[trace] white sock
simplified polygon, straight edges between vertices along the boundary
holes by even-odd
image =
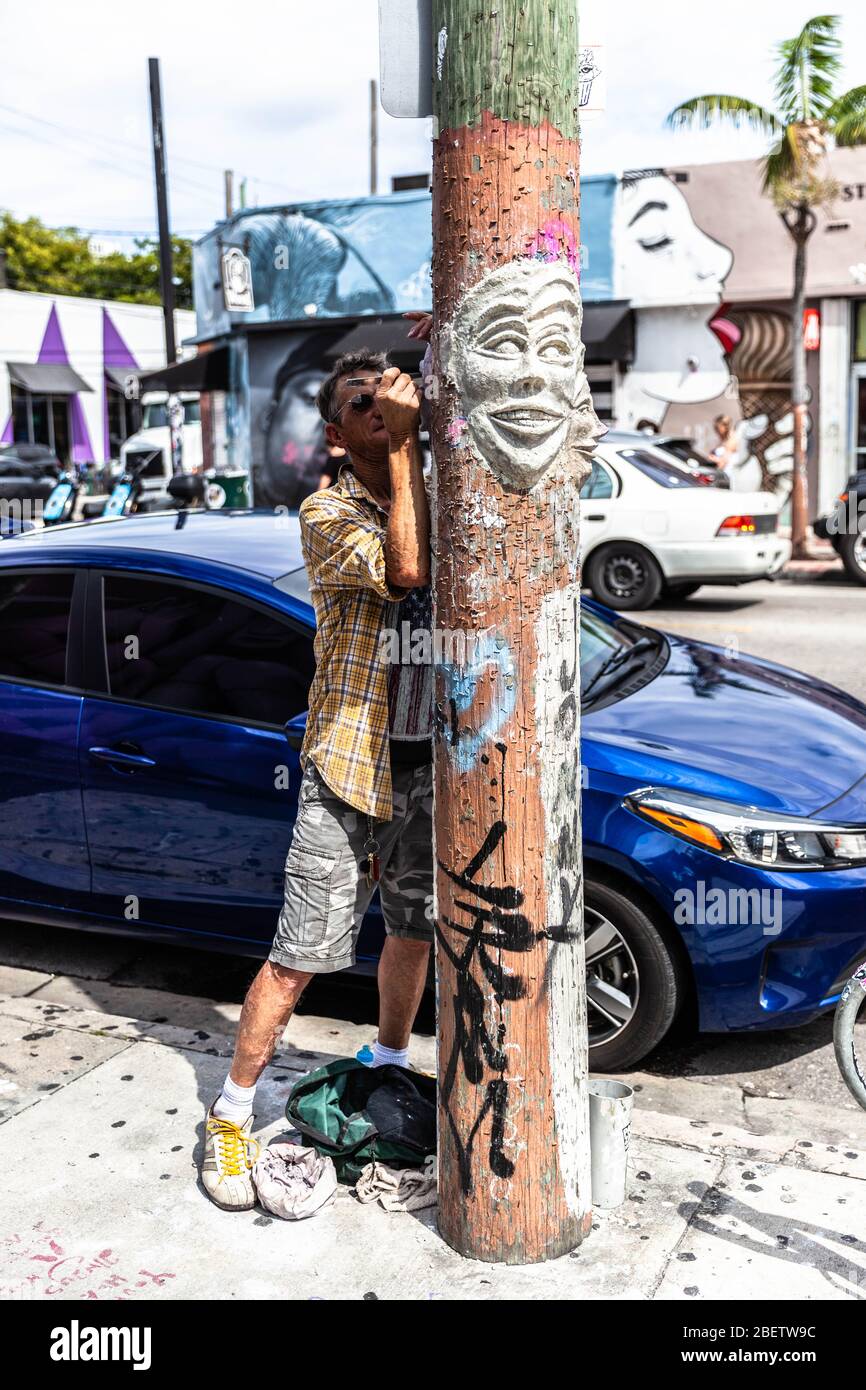
[[[213,1108],[214,1116],[228,1120],[237,1125],[242,1127],[252,1114],[256,1085],[246,1088],[235,1083],[229,1075],[225,1080],[222,1091]]]
[[[377,1039],[372,1045],[373,1059],[369,1066],[376,1067],[390,1064],[407,1067],[409,1050],[407,1046],[405,1049],[392,1049],[382,1046]]]

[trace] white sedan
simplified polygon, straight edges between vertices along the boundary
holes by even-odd
[[[699,480],[686,465],[642,434],[610,431],[597,446],[590,474],[581,491],[581,549],[584,582],[599,601],[619,611],[649,607],[662,594],[683,599],[704,584],[738,585],[775,574],[790,557],[791,543],[777,534],[779,499],[767,492],[733,493]]]

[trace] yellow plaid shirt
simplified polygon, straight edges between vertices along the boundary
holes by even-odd
[[[310,689],[308,718],[301,754],[302,767],[309,759],[334,793],[356,809],[379,820],[392,818],[392,787],[389,752],[388,665],[380,659],[380,635],[387,604],[402,599],[406,591],[389,585],[385,570],[385,538],[387,517],[351,469],[343,466],[335,485],[306,497],[299,510],[302,546],[317,623],[315,642],[316,672]]]

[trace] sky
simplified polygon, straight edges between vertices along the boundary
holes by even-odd
[[[198,236],[220,219],[224,208],[223,169],[235,170],[235,187],[246,176],[248,205],[363,195],[369,190],[369,81],[378,74],[377,0],[244,0],[155,0],[133,6],[128,0],[88,0],[84,6],[58,0],[0,0],[0,32],[3,42],[0,94],[0,206],[19,216],[36,215],[52,226],[74,225],[107,236],[155,231],[146,58],[161,58],[172,230]],[[797,32],[814,10],[796,0],[656,0],[605,0],[606,30],[600,59],[607,81],[606,111],[583,129],[582,172],[590,173],[760,156],[766,147],[761,136],[741,130],[676,133],[664,129],[664,116],[679,101],[705,91],[727,91],[772,104],[773,45]],[[379,192],[389,192],[391,175],[424,171],[430,164],[430,122],[392,119],[380,110]],[[842,88],[866,82],[866,6],[846,0],[839,6],[845,55]]]

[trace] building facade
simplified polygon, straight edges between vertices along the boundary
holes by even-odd
[[[665,432],[687,433],[704,450],[714,443],[713,417],[725,413],[737,423],[740,451],[733,473],[734,487],[772,489],[784,500],[790,490],[793,442],[790,406],[791,316],[794,246],[771,200],[763,193],[761,161],[730,162],[631,172],[622,178],[614,223],[615,292],[629,301],[635,313],[635,358],[618,397],[617,422],[629,428],[646,419]],[[810,404],[808,483],[810,517],[826,513],[851,472],[866,464],[866,149],[838,149],[829,154],[827,174],[839,184],[835,204],[821,211],[808,247],[807,301],[812,345],[807,357]]]
[[[138,407],[125,393],[126,379],[133,373],[155,369],[165,362],[162,309],[153,306],[1,289],[0,294],[0,444],[27,442],[49,446],[65,464],[104,463],[118,458],[121,443],[138,428]],[[176,322],[177,341],[193,335],[196,316],[190,311],[177,311]]]

